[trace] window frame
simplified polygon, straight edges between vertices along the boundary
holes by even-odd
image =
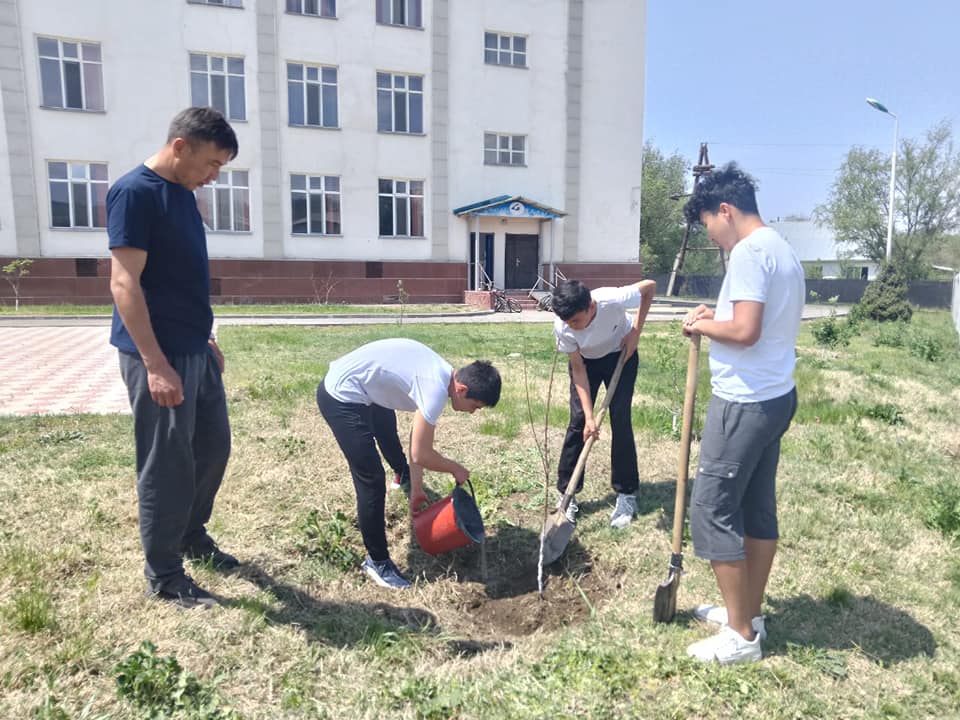
[[[376,24],[384,26],[424,30],[423,4],[422,0],[375,0],[375,12]],[[394,12],[397,7],[397,3],[401,3],[403,7],[403,13],[408,19],[411,15],[411,4],[415,2],[419,18],[421,24],[416,25],[406,22],[397,22],[394,18]],[[388,11],[389,19],[386,19],[381,11],[385,7]]]
[[[529,150],[529,142],[527,134],[501,133],[485,130],[483,144],[483,165],[493,167],[528,167],[527,160],[527,154]],[[495,147],[487,148],[488,138],[495,138]],[[503,152],[509,156],[509,162],[503,162],[500,157]],[[495,156],[495,162],[488,161],[488,152],[493,152]],[[522,141],[522,148],[518,150],[515,146],[518,140]],[[513,161],[518,154],[521,162],[517,163]],[[505,147],[502,141],[507,141]]]
[[[223,234],[252,234],[252,188],[250,180],[250,168],[244,168],[222,167],[216,180],[198,188],[194,193],[197,198],[198,210],[201,215],[206,233]],[[217,188],[226,188],[228,192],[230,212],[230,229],[217,228],[219,217],[217,194]],[[236,191],[246,191],[246,229],[236,229],[235,204],[237,200]],[[200,194],[206,191],[210,191],[210,208],[212,215],[213,226],[208,225],[201,209]],[[247,179],[246,184],[236,184],[234,174],[236,172],[246,173]],[[220,183],[220,174],[229,173],[228,183]]]
[[[306,17],[312,17],[330,19],[338,19],[337,10],[337,0],[316,0],[317,13],[305,12],[306,4],[308,0],[285,0],[285,11],[287,14]],[[326,14],[322,13],[325,1],[333,4],[333,14]],[[301,10],[290,10],[291,3],[297,3]]]
[[[243,0],[187,0],[187,4],[202,5],[217,7],[231,8],[234,9],[244,9]],[[228,4],[230,3],[237,3],[235,4]]]
[[[216,76],[224,78],[224,97],[226,106],[222,112],[225,118],[231,122],[247,122],[246,81],[246,57],[242,55],[222,54],[212,52],[188,50],[188,76],[191,105],[200,107],[207,106],[213,107],[212,78]],[[231,112],[231,94],[229,81],[232,76],[241,78],[243,85],[242,101],[243,111],[243,117],[232,117]],[[206,81],[206,102],[198,102],[193,93],[193,85],[194,75],[204,74]],[[243,74],[229,72],[230,60],[240,60],[243,65]],[[206,58],[206,70],[194,70],[193,65],[194,56]],[[223,61],[223,70],[213,70],[212,65],[212,59],[219,59]]]
[[[426,75],[377,70],[375,74],[375,78],[377,125],[377,132],[388,134],[420,136],[426,135],[426,112],[425,108],[426,90]],[[390,118],[390,129],[382,129],[380,121],[381,92],[389,92]],[[404,105],[407,130],[397,130],[397,101],[396,96],[400,90],[405,95]],[[416,131],[412,130],[411,115],[411,106],[414,96],[419,96],[419,121],[420,129]],[[389,77],[389,87],[380,87],[381,76]],[[416,90],[411,89],[411,79],[419,80],[420,88]],[[403,80],[403,88],[397,86],[398,78]]]
[[[426,180],[421,178],[391,178],[378,176],[377,210],[378,226],[378,236],[385,239],[389,238],[398,239],[426,239]],[[392,233],[384,233],[381,223],[381,200],[387,197],[392,199],[391,218]],[[407,233],[398,233],[398,198],[405,198],[406,226]],[[414,214],[412,213],[415,198],[419,198],[419,222],[421,229],[421,234],[412,234]],[[380,189],[383,182],[391,182],[391,193],[387,194]],[[398,194],[397,183],[406,183],[406,191]],[[419,183],[420,190],[418,194],[412,192],[412,183]]]
[[[491,66],[510,67],[520,69],[528,69],[528,35],[490,30],[484,30],[483,49],[484,63]],[[492,36],[496,39],[495,47],[488,47],[488,39]],[[523,40],[523,50],[516,50],[516,40]],[[496,53],[496,61],[490,61],[488,53]],[[524,62],[518,65],[515,61],[517,56],[522,56]],[[502,62],[504,54],[509,55],[509,62]],[[504,47],[504,40],[508,41],[509,47]]]
[[[46,165],[48,198],[50,215],[48,229],[54,231],[106,231],[107,223],[106,197],[109,186],[109,163],[105,161],[46,159]],[[67,202],[70,225],[55,225],[53,208],[54,198],[53,183],[67,185]],[[77,225],[76,217],[75,185],[80,183],[84,185],[88,221],[86,225]],[[103,225],[95,225],[96,207],[93,191],[95,185],[102,187],[102,209]],[[50,167],[53,163],[66,165],[66,178],[51,178]],[[93,179],[92,166],[103,166],[106,175],[105,179]],[[73,175],[72,168],[84,166],[84,177],[78,178]]]
[[[290,235],[294,237],[343,237],[343,193],[342,176],[338,174],[298,172],[289,172],[289,181],[291,217]],[[293,203],[295,194],[305,195],[306,207],[305,221],[307,225],[307,232],[299,232],[295,230],[296,219],[293,214]],[[311,197],[319,195],[321,199],[321,208],[323,232],[312,231]],[[327,232],[330,221],[327,215],[327,195],[336,196],[338,217],[336,221],[339,226],[336,232]],[[304,177],[304,185],[302,189],[294,187],[293,177]],[[327,179],[336,179],[336,190],[327,190]],[[320,188],[311,188],[311,180],[320,180]]]
[[[101,42],[49,35],[34,34],[38,77],[39,105],[44,109],[72,112],[106,113],[106,90],[103,69],[103,46]],[[59,93],[60,105],[50,105],[45,102],[43,67],[43,60],[56,60],[58,64]],[[66,74],[64,70],[64,61],[75,61],[79,66],[81,107],[68,106],[68,92]],[[100,91],[100,107],[90,107],[85,69],[87,65],[98,67]],[[39,47],[42,40],[57,42],[58,56],[44,55]],[[93,46],[97,47],[98,60],[88,60],[84,58],[84,46]],[[64,43],[77,45],[77,58],[71,58],[64,54]]]
[[[338,66],[295,61],[286,61],[287,102],[287,123],[289,127],[335,130],[341,129],[340,122],[340,110],[339,87],[340,74]],[[324,109],[326,104],[324,100],[323,88],[331,86],[331,84],[323,81],[324,69],[336,72],[336,80],[332,84],[335,94],[335,124],[331,125],[324,124]],[[317,85],[319,89],[319,112],[320,124],[308,123],[308,85]],[[303,123],[297,123],[293,121],[290,102],[291,83],[297,83],[301,86],[300,90],[302,99]],[[300,66],[301,72],[301,79],[290,79],[290,66]],[[313,68],[318,70],[316,81],[307,80],[307,68]]]

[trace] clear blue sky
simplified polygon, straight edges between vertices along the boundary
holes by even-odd
[[[900,137],[920,138],[937,122],[946,118],[952,125],[955,142],[960,143],[960,0],[925,0],[648,0],[644,137],[666,153],[677,151],[694,162],[701,141],[708,141],[711,163],[735,160],[758,179],[760,212],[766,220],[793,213],[807,214],[824,199],[847,150],[854,144],[879,148],[887,155],[892,149],[894,120],[866,105],[865,96],[876,97],[900,118]]]

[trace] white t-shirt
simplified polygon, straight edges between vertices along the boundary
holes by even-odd
[[[794,388],[795,349],[805,297],[804,271],[792,247],[773,228],[761,227],[736,244],[730,254],[729,261],[716,306],[714,320],[727,321],[733,318],[733,302],[752,301],[764,304],[760,337],[754,345],[748,346],[712,340],[710,346],[710,364],[713,393],[726,400],[736,402],[759,402],[782,396]]]
[[[419,410],[429,424],[436,425],[448,399],[448,387],[453,374],[453,367],[427,346],[414,340],[398,338],[375,341],[362,346],[332,362],[324,379],[324,385],[329,395],[340,402],[368,405],[374,404],[389,409],[407,411]]]
[[[591,323],[582,330],[574,330],[558,317],[554,322],[554,329],[560,352],[571,353],[578,350],[584,358],[595,359],[603,357],[620,349],[620,343],[632,327],[632,319],[626,312],[626,307],[639,307],[641,296],[637,284],[616,288],[599,288],[591,291],[591,297],[597,304],[596,314]]]

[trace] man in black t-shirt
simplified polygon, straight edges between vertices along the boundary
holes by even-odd
[[[230,453],[230,431],[222,378],[224,358],[211,333],[213,316],[209,300],[210,281],[205,231],[193,191],[218,177],[220,168],[237,156],[238,144],[234,131],[219,112],[211,108],[188,108],[173,118],[165,147],[114,183],[107,196],[107,224],[112,261],[111,290],[115,303],[110,343],[118,348],[122,376],[127,387],[134,419],[138,480],[139,521],[149,595],[185,607],[207,607],[217,603],[184,572],[182,558],[210,562],[215,569],[228,570],[238,565],[236,558],[222,551],[205,531]]]

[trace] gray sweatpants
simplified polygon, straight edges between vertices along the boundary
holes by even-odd
[[[119,352],[121,374],[127,387],[134,420],[137,466],[140,534],[145,557],[144,573],[152,589],[159,590],[169,581],[183,575],[182,554],[184,549],[207,539],[205,525],[211,516],[214,500],[221,483],[230,453],[231,441],[225,394],[219,367],[211,350],[199,354],[183,355],[168,358],[182,380],[185,401],[175,408],[159,407],[150,396],[146,370],[139,355]]]

